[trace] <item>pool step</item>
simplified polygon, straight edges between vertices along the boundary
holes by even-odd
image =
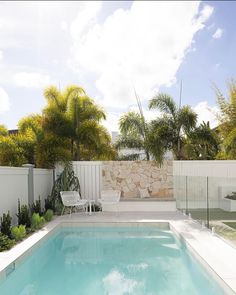
[[[127,201],[129,200],[120,201],[119,203],[110,205],[104,205],[103,207],[103,211],[108,212],[118,211],[119,212],[151,212],[172,211],[176,211],[176,202],[174,199],[166,201],[159,200],[151,201],[149,200],[145,202],[146,201]]]

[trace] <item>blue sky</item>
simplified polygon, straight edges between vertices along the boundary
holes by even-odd
[[[236,43],[235,17],[236,1],[223,1],[143,2],[122,1],[112,2],[48,2],[0,2],[0,124],[4,124],[9,128],[16,128],[19,119],[32,113],[40,112],[44,106],[43,89],[48,85],[54,84],[62,89],[68,84],[77,84],[83,87],[96,102],[103,106],[107,114],[107,121],[103,123],[112,131],[117,129],[117,122],[122,113],[137,109],[133,90],[134,86],[142,100],[145,116],[150,120],[158,114],[147,110],[147,102],[158,91],[170,93],[178,102],[180,83],[181,79],[183,84],[182,103],[191,105],[199,115],[199,120],[210,120],[213,126],[216,122],[214,115],[217,111],[213,82],[225,93],[227,80],[234,78]]]
[[[235,71],[236,61],[234,57],[234,53],[236,48],[236,22],[235,18],[236,2],[232,1],[207,1],[209,2],[204,2],[214,7],[214,12],[207,23],[206,28],[196,34],[194,47],[196,50],[186,55],[185,59],[179,69],[176,76],[178,83],[169,89],[165,87],[161,88],[162,91],[167,91],[177,98],[179,95],[180,80],[183,80],[183,102],[194,106],[201,101],[206,101],[211,105],[215,105],[216,101],[213,86],[215,84],[225,93],[227,93],[227,89],[226,84],[231,78],[235,78]],[[222,29],[222,37],[214,39],[212,36],[218,28]]]

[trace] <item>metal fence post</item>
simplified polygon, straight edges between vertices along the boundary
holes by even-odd
[[[187,187],[188,176],[186,176],[186,190],[185,194],[186,200],[186,214],[188,214],[188,185]]]
[[[208,177],[207,175],[206,182],[207,180],[206,185],[206,193],[207,201],[206,199],[207,203],[207,228],[209,228],[209,199],[208,184]]]
[[[21,165],[23,166],[21,167],[28,168],[28,205],[31,206],[34,202],[34,175],[33,171],[34,165],[32,164],[23,164],[25,165]]]

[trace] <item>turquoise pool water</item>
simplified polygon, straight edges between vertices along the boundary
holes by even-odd
[[[186,249],[170,231],[150,228],[64,228],[49,238],[43,245],[39,247],[14,270],[5,280],[0,283],[0,295],[107,295],[125,295],[130,294],[141,295],[152,295],[156,294],[167,295],[193,295],[197,294],[204,295],[221,295],[225,294],[202,268],[188,253]]]

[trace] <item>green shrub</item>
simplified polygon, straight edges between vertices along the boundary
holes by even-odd
[[[10,249],[15,243],[15,241],[10,239],[8,236],[1,233],[0,234],[0,252],[3,251]]]
[[[33,213],[31,223],[31,229],[34,231],[40,229],[44,226],[45,222],[45,221],[44,217],[42,217],[37,213]]]
[[[55,202],[51,196],[49,195],[45,200],[45,211],[48,211],[46,210],[51,209],[53,211],[55,211]]]
[[[72,162],[66,162],[65,165],[64,169],[62,172],[55,181],[52,189],[51,196],[52,199],[54,203],[54,208],[51,209],[53,209],[55,213],[60,214],[63,207],[61,198],[60,193],[62,191],[78,191],[80,194],[80,185],[78,177],[76,176],[74,170],[73,172],[73,167]]]
[[[48,222],[52,220],[53,215],[53,211],[50,209],[48,209],[44,215],[44,219]]]
[[[39,199],[34,202],[31,207],[31,214],[36,213],[38,213],[41,217],[43,214],[41,207],[41,202],[40,197],[39,195]]]
[[[55,207],[55,211],[54,211],[56,215],[61,215],[62,210],[64,206],[63,205],[62,203],[58,202],[56,202]]]
[[[25,239],[26,234],[26,230],[25,225],[20,225],[17,227],[18,226],[13,226],[11,229],[11,234],[13,238],[17,241],[19,241],[23,239],[24,237]]]
[[[9,210],[7,214],[4,213],[2,218],[1,216],[1,233],[4,235],[8,236],[10,239],[11,235],[11,223],[12,219],[10,215]]]
[[[24,225],[27,227],[25,228],[30,228],[31,224],[30,213],[30,211],[27,205],[20,205],[20,201],[18,198],[18,215],[17,213],[18,221],[18,225]]]

